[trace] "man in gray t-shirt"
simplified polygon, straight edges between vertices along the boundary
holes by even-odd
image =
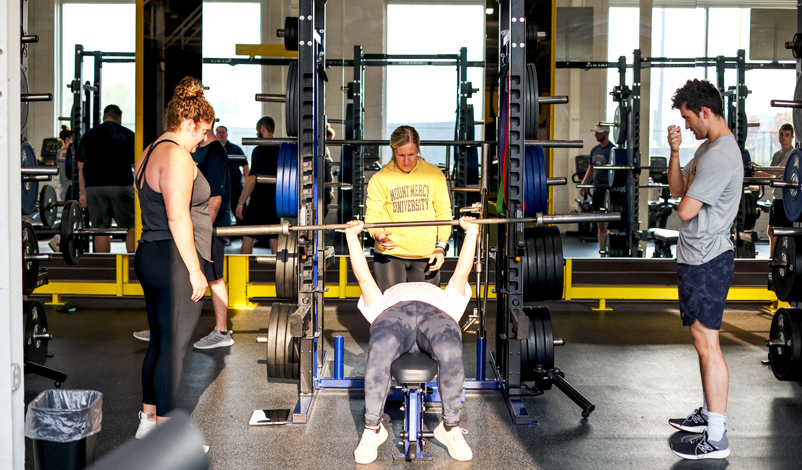
[[[780,128],[778,134],[781,149],[775,153],[770,164],[773,167],[785,167],[787,161],[789,156],[794,149],[793,142],[794,129],[790,123],[785,123]],[[782,188],[774,188],[772,205],[769,218],[769,224],[768,232],[771,233],[771,228],[776,227],[791,227],[792,224],[785,215],[782,197]],[[759,171],[754,173],[754,177],[764,177],[768,178],[782,175],[783,171],[777,172],[773,172]],[[774,244],[776,240],[776,237],[769,235],[770,241],[770,253],[773,253]]]
[[[671,151],[668,172],[669,186],[672,196],[681,198],[677,212],[682,222],[677,250],[678,297],[683,325],[689,327],[698,354],[703,387],[703,405],[686,418],[670,419],[669,424],[683,431],[701,433],[700,438],[671,444],[673,452],[686,459],[713,458],[726,458],[730,452],[725,426],[729,380],[728,370],[718,341],[725,303],[734,273],[734,249],[730,234],[733,222],[737,214],[743,188],[743,163],[740,149],[723,116],[723,102],[719,91],[707,80],[689,80],[673,97],[672,107],[679,110],[685,122],[685,128],[690,129],[698,140],[706,139],[697,150],[693,159],[684,168],[680,168],[679,150],[682,139],[679,126],[668,126],[668,143]]]

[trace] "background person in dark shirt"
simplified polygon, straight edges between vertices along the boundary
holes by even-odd
[[[233,214],[236,210],[236,206],[243,188],[243,176],[247,179],[249,172],[249,164],[229,160],[229,164],[231,188],[230,209]],[[245,156],[245,154],[242,148],[228,140],[227,128],[224,126],[218,126],[216,130],[216,138],[223,146],[228,156],[239,155]],[[239,224],[238,219],[235,219],[235,221]]]
[[[609,165],[611,160],[612,149],[616,147],[609,140],[609,127],[596,125],[592,130],[595,134],[595,139],[600,143],[591,149],[590,160],[590,164],[581,184],[590,184],[596,178],[595,173],[594,166]],[[593,211],[598,212],[603,205],[605,190],[604,186],[598,186],[594,189],[593,204]],[[600,250],[604,250],[605,242],[607,231],[604,223],[598,222],[598,239]],[[588,193],[588,189],[582,188],[580,192],[584,198]],[[606,177],[606,172],[604,176],[600,174],[598,178]],[[604,169],[597,172],[602,173]]]
[[[262,225],[277,224],[281,221],[276,212],[276,184],[256,184],[256,175],[276,176],[277,172],[277,165],[279,146],[258,146],[252,152],[250,171],[239,199],[235,215],[238,219],[244,220],[246,225]],[[275,124],[272,118],[264,116],[257,123],[257,137],[264,138],[272,138],[275,130]],[[252,254],[255,238],[251,236],[243,236],[240,254]],[[258,236],[256,238],[268,240],[271,252],[275,254],[277,250],[278,240],[277,235]]]
[[[134,133],[121,125],[122,112],[118,106],[111,104],[104,109],[103,123],[86,132],[80,140],[76,157],[79,172],[80,202],[82,207],[87,208],[91,227],[96,228],[110,228],[112,219],[116,221],[117,227],[129,229],[126,239],[126,248],[129,253],[134,253],[134,228],[135,224],[134,209],[133,169],[135,152]],[[110,252],[110,236],[95,236],[94,241],[94,252]]]

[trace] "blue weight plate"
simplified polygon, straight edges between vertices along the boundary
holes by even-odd
[[[292,169],[291,165],[292,155],[289,149],[290,144],[282,144],[281,149],[284,155],[283,160],[283,183],[282,206],[282,211],[279,215],[282,217],[290,217],[289,213],[291,201],[290,200],[292,196]]]
[[[532,168],[533,175],[532,176],[532,184],[529,185],[534,194],[533,199],[535,203],[531,210],[531,216],[535,216],[539,212],[543,212],[542,207],[543,209],[544,202],[540,188],[541,184],[545,184],[541,177],[542,175],[542,169],[543,163],[539,157],[536,146],[531,148],[531,158],[533,163]]]
[[[21,176],[21,207],[23,215],[31,215],[36,209],[36,205],[38,201],[39,193],[39,185],[38,181],[26,181]],[[34,148],[29,142],[26,141],[21,143],[21,167],[33,167],[37,166],[37,160]]]
[[[285,192],[284,185],[284,173],[285,165],[284,160],[285,152],[282,144],[279,150],[277,161],[276,182],[275,194],[276,196],[276,212],[279,217],[283,217],[284,205],[283,197]]]
[[[535,208],[536,204],[534,186],[535,163],[533,155],[533,149],[530,147],[526,147],[524,157],[524,174],[523,189],[524,211],[524,217],[531,217],[536,213]]]
[[[287,209],[285,217],[293,218],[297,217],[298,204],[297,200],[298,196],[298,175],[297,171],[298,157],[298,149],[297,144],[288,144],[288,153],[285,162],[288,166],[290,170],[290,175],[286,203]]]
[[[468,147],[466,155],[466,184],[471,185],[479,184],[480,177],[479,176],[479,159],[477,147]]]
[[[789,221],[794,222],[798,220],[802,214],[802,190],[787,188],[783,188],[782,192],[783,196],[783,202],[785,214]],[[802,150],[798,149],[794,149],[790,154],[787,161],[784,173],[784,181],[802,182]]]
[[[536,145],[533,153],[534,157],[538,164],[535,168],[539,168],[539,174],[534,175],[536,183],[535,190],[539,195],[540,201],[540,205],[537,212],[548,213],[548,188],[547,181],[548,175],[545,157],[545,153],[542,146]]]

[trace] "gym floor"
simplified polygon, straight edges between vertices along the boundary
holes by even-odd
[[[578,408],[556,388],[525,401],[537,425],[513,426],[500,392],[467,392],[460,424],[470,432],[465,437],[475,453],[472,463],[451,461],[444,446],[431,439],[427,448],[434,461],[409,464],[415,468],[659,469],[676,468],[792,469],[802,461],[802,387],[798,383],[779,382],[761,361],[767,357],[765,344],[772,316],[757,303],[728,304],[720,337],[731,375],[728,423],[732,454],[726,461],[685,462],[670,452],[669,443],[683,437],[667,424],[668,418],[683,417],[701,404],[701,388],[697,360],[687,329],[682,327],[676,303],[633,302],[608,304],[614,311],[595,312],[592,303],[560,302],[551,304],[555,337],[565,337],[566,345],[556,349],[556,365],[565,372],[566,379],[597,406],[590,419],[582,419]],[[247,423],[253,409],[293,407],[296,399],[297,383],[287,380],[266,380],[265,346],[254,342],[257,335],[266,333],[270,301],[252,310],[231,311],[229,316],[236,343],[230,348],[188,353],[179,407],[188,411],[208,442],[213,469],[312,468],[354,468],[352,453],[362,432],[363,391],[359,390],[326,390],[318,393],[309,424],[249,427]],[[54,333],[47,366],[68,373],[64,388],[98,390],[104,394],[102,429],[98,436],[96,454],[99,459],[133,437],[141,408],[140,371],[147,344],[132,337],[132,332],[148,328],[142,300],[114,299],[112,309],[108,299],[76,298],[77,311],[66,313],[47,307],[49,329]],[[352,300],[326,302],[324,343],[331,352],[334,335],[345,336],[345,376],[362,376],[367,352],[368,327]],[[380,449],[378,460],[365,468],[401,468],[406,464],[393,462],[404,419],[398,403],[387,403],[385,419],[391,437]],[[25,377],[26,403],[53,386],[53,381],[29,374]],[[473,377],[475,369],[475,335],[463,335],[466,376]],[[207,334],[215,323],[209,300],[194,335],[195,339]],[[440,409],[436,404],[425,412],[425,426],[430,430],[438,424]],[[30,440],[27,444],[27,468],[33,468]],[[495,329],[492,313],[487,331]],[[495,350],[491,334],[487,351]]]

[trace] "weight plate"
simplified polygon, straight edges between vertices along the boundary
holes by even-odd
[[[297,299],[298,295],[298,286],[297,282],[298,266],[298,245],[297,234],[290,234],[286,243],[287,249],[285,267],[285,294],[286,298]]]
[[[39,185],[38,181],[25,181],[24,175],[21,177],[22,189],[21,206],[23,215],[30,215],[36,210],[36,206],[39,194]],[[21,167],[37,167],[37,160],[34,148],[29,142],[26,141],[21,143]]]
[[[609,213],[618,212],[622,213],[622,221],[604,222],[605,227],[611,230],[625,230],[626,228],[627,209],[626,198],[626,193],[621,191],[607,190],[604,198],[605,204],[604,202],[605,211]]]
[[[50,185],[44,185],[39,195],[39,214],[41,222],[46,229],[52,228],[56,221],[57,215],[57,197],[55,189]]]
[[[275,337],[275,352],[276,356],[275,361],[276,366],[275,371],[278,378],[285,378],[286,355],[286,342],[288,330],[288,304],[282,304],[281,308],[277,312],[277,327]]]
[[[802,191],[794,188],[782,188],[783,199],[783,203],[786,216],[791,222],[797,221],[802,213]],[[794,149],[789,155],[784,172],[784,180],[796,183],[802,182],[802,150],[798,149]],[[794,112],[799,111],[795,108]]]
[[[801,362],[802,352],[802,309],[796,308],[780,308],[775,314],[772,320],[769,335],[770,340],[784,341],[783,346],[769,346],[769,358],[774,375],[778,380],[787,381],[799,381],[802,377],[802,366]]]
[[[543,326],[544,350],[544,366],[547,368],[554,368],[554,338],[550,311],[548,308],[541,312],[541,319]]]
[[[538,138],[539,122],[539,87],[537,77],[536,65],[529,63],[526,68],[526,81],[524,91],[526,95],[524,102],[526,107],[525,120],[525,135],[526,139],[534,140]]]
[[[25,133],[29,114],[29,102],[25,101],[21,101],[21,112],[20,114],[21,122],[20,126],[22,135],[26,134]],[[20,77],[21,93],[22,95],[29,94],[29,89],[26,70],[25,70],[24,66],[20,65]]]
[[[524,217],[530,217],[535,214],[534,209],[534,188],[533,184],[534,178],[533,165],[534,167],[533,155],[531,147],[526,147],[524,152],[523,185],[523,201]]]
[[[802,120],[802,109],[798,108],[793,108],[792,111],[793,123],[797,141],[802,141]],[[798,77],[795,87],[793,100],[798,101],[802,100],[802,75]]]
[[[541,205],[540,198],[540,193],[538,190],[538,176],[540,173],[539,166],[534,147],[529,148],[529,161],[530,165],[528,173],[530,183],[527,184],[530,195],[530,205],[526,208],[526,212],[528,212],[530,217],[536,215]]]
[[[605,240],[605,250],[607,254],[607,257],[627,257],[626,235],[621,233],[607,233]]]
[[[267,345],[267,352],[268,378],[292,378],[297,379],[299,374],[300,339],[291,337],[290,330],[290,317],[297,307],[295,304],[274,303],[271,308],[268,326]]]
[[[530,324],[534,327],[533,330],[535,341],[535,350],[534,365],[545,366],[545,350],[543,328],[543,324],[541,315],[534,315],[529,317],[530,319]]]
[[[540,365],[544,369],[549,369],[554,367],[553,335],[550,312],[548,306],[525,306],[523,310],[529,321],[530,325],[529,336],[521,343],[521,372],[523,381],[531,381],[537,379],[534,370],[535,366]]]
[[[298,51],[299,47],[299,39],[298,35],[299,31],[299,17],[286,17],[284,25],[284,43],[286,51]]]
[[[23,280],[23,295],[30,295],[35,290],[39,272],[39,262],[36,260],[26,260],[25,257],[35,255],[39,253],[38,243],[35,231],[32,225],[28,222],[22,222],[22,239],[23,271],[22,282]]]
[[[616,109],[614,115],[614,121],[615,125],[612,130],[613,142],[618,146],[622,146],[626,144],[628,132],[629,118],[629,108],[619,105]]]
[[[340,219],[340,223],[346,223],[354,219],[353,212],[353,191],[343,189],[339,189],[338,194],[338,204]]]
[[[37,300],[23,300],[24,318],[24,357],[26,361],[31,362],[35,364],[44,365],[47,358],[47,354],[49,339],[38,337],[36,336],[48,334],[46,314],[43,304]]]
[[[289,237],[279,234],[278,239],[276,258],[275,280],[276,296],[278,298],[285,298],[285,294],[284,289],[285,285],[285,271],[284,267],[288,259],[287,246],[287,241]]]
[[[553,261],[555,272],[552,282],[552,287],[550,296],[551,300],[562,300],[563,296],[564,280],[564,260],[561,236],[559,228],[555,226],[548,227],[551,235],[552,247],[552,252],[550,257]]]
[[[287,190],[286,186],[288,177],[285,173],[287,166],[285,161],[286,157],[286,154],[280,146],[277,158],[276,183],[276,211],[278,216],[282,216],[284,212],[285,203],[284,201]]]
[[[468,147],[466,154],[466,185],[476,185],[480,183],[479,168],[479,157],[477,147]]]
[[[616,188],[625,186],[627,181],[627,177],[629,173],[627,170],[608,170],[608,186],[612,188]],[[612,149],[611,164],[615,166],[628,166],[628,157],[626,149]]]
[[[352,184],[353,182],[353,171],[354,151],[354,147],[349,145],[342,146],[340,169],[340,174],[339,178],[341,183]]]
[[[772,257],[774,261],[786,264],[784,267],[772,266],[772,277],[774,284],[774,290],[778,298],[783,301],[789,302],[802,301],[802,276],[796,276],[796,272],[802,265],[802,259],[796,251],[796,247],[802,242],[802,237],[782,236],[777,238],[774,250]]]
[[[268,321],[267,350],[267,377],[277,377],[276,370],[276,336],[278,329],[279,310],[283,304],[275,303],[271,307],[270,315]]]
[[[533,154],[536,164],[535,168],[538,173],[535,174],[535,192],[540,201],[537,212],[546,213],[548,212],[548,183],[547,185],[548,175],[547,166],[543,147],[539,145],[535,145],[533,148]]]
[[[544,232],[543,243],[544,248],[545,274],[544,290],[549,293],[549,298],[554,290],[554,285],[556,273],[556,263],[553,254],[553,244],[552,240],[553,234],[551,227],[547,226]]]
[[[285,128],[286,132],[289,137],[297,137],[298,133],[298,111],[299,103],[298,88],[299,86],[297,69],[298,65],[296,61],[289,63],[287,74],[285,108]],[[287,20],[291,19],[288,16]]]
[[[545,227],[541,227],[541,230],[538,230],[534,239],[536,253],[537,255],[536,261],[537,269],[537,282],[536,287],[539,292],[547,292],[548,276],[546,249],[544,239],[547,235]]]
[[[61,234],[60,244],[63,257],[66,263],[72,265],[77,265],[83,253],[83,246],[80,236],[75,235],[75,230],[80,230],[84,228],[82,212],[78,201],[67,201],[62,211],[61,226]]]
[[[353,109],[354,111],[353,103],[349,103],[346,105],[345,128],[345,140],[353,140],[355,135]]]

